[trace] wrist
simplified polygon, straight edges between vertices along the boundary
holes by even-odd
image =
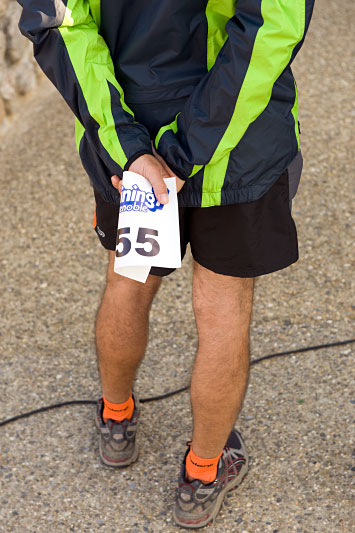
[[[153,155],[153,153],[151,148],[147,148],[147,149],[140,150],[133,154],[127,161],[125,165],[123,170],[126,171],[128,171],[130,167],[136,159],[137,159],[143,155],[147,154],[149,155]]]

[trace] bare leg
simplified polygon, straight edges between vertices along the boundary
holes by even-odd
[[[152,302],[161,282],[161,278],[154,276],[149,276],[147,282],[143,284],[115,274],[113,270],[114,262],[114,252],[110,252],[109,264],[107,275],[107,283],[102,302],[97,314],[96,327],[96,341],[98,357],[99,370],[104,394],[108,401],[115,403],[122,403],[128,400],[131,393],[134,379],[140,363],[144,355],[148,338],[149,312]]]
[[[216,274],[196,263],[194,267],[193,300],[195,316],[199,338],[199,345],[194,366],[191,387],[191,398],[194,422],[193,437],[193,450],[199,457],[208,458],[216,457],[223,449],[242,404],[247,385],[249,368],[249,326],[251,315],[254,279],[238,278]]]

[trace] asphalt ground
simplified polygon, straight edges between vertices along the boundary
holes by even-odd
[[[1,267],[0,290],[1,419],[48,404],[73,399],[94,399],[100,394],[93,335],[94,318],[103,288],[107,257],[92,229],[93,195],[75,150],[71,113],[46,81],[35,96],[28,98],[5,138],[1,139],[0,158]],[[354,323],[352,289],[353,241],[352,193],[354,184],[353,101],[354,11],[353,0],[343,0],[341,10],[335,0],[318,1],[309,35],[294,68],[300,92],[302,145],[305,160],[304,173],[293,211],[299,234],[300,260],[288,269],[257,280],[251,339],[252,358],[289,349],[354,337]],[[251,456],[251,469],[240,488],[227,497],[218,518],[208,532],[349,533],[354,530],[352,491],[353,464],[351,455],[354,436],[352,425],[354,400],[352,345],[274,359],[253,367],[244,407],[237,424],[245,437]],[[92,406],[67,407],[38,415],[0,428],[1,449],[0,532],[176,532],[171,515],[178,471],[187,440],[191,437],[191,416],[189,396],[186,392],[163,401],[143,404],[140,434],[141,457],[137,463],[120,472],[100,465]],[[181,269],[165,280],[152,309],[150,343],[137,380],[137,390],[142,398],[181,387],[189,381],[197,341],[191,305],[191,260],[189,256]]]

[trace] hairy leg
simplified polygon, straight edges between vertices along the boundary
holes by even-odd
[[[148,338],[149,313],[152,302],[161,282],[161,278],[154,276],[149,276],[147,282],[143,284],[116,274],[113,269],[114,265],[114,252],[109,252],[109,262],[107,274],[107,282],[101,305],[97,313],[96,326],[96,341],[99,370],[102,384],[103,394],[108,401],[115,403],[123,403],[129,398],[138,367],[144,355]]]
[[[207,458],[216,457],[223,449],[241,407],[247,386],[249,369],[249,328],[252,306],[254,280],[249,278],[237,278],[215,274],[195,262],[194,269],[193,294],[194,310],[199,339],[199,344],[193,371],[191,386],[191,399],[194,423],[193,436],[193,452],[200,457]]]

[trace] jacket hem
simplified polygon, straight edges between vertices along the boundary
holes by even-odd
[[[268,179],[268,186],[266,187],[264,182],[258,184],[250,185],[243,187],[223,189],[216,191],[202,191],[186,190],[182,189],[178,196],[179,207],[211,207],[221,205],[228,205],[232,204],[252,202],[260,199],[272,186],[281,175],[289,166],[299,152],[296,151],[296,154],[292,153],[291,157],[283,159],[283,163],[274,168],[270,173],[272,177]],[[268,173],[265,171],[264,176]]]
[[[179,207],[201,207],[202,204],[205,207],[211,207],[221,205],[226,205],[256,201],[264,195],[267,191],[265,189],[265,185],[255,185],[247,187],[235,189],[230,189],[226,191],[222,190],[216,191],[206,191],[202,192],[190,191],[185,193],[181,192],[178,195]],[[274,182],[281,174],[281,173],[276,176]],[[269,184],[271,188],[273,183]]]

